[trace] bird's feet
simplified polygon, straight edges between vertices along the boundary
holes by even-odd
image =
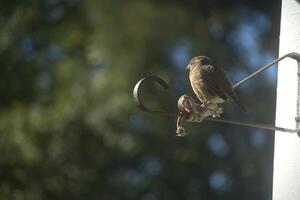
[[[207,105],[207,109],[208,109],[210,113],[210,117],[211,116],[214,118],[220,118],[222,113],[223,113],[223,109],[218,107],[218,105],[216,104],[211,103]]]
[[[202,102],[201,107],[204,108],[208,107],[211,103],[209,100],[205,100],[207,101]]]
[[[220,118],[222,113],[223,113],[223,109],[221,108],[217,108],[216,110],[212,110],[211,113],[213,118]]]

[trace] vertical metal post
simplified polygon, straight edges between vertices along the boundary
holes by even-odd
[[[295,119],[296,121],[296,128],[298,131],[297,133],[300,138],[300,130],[299,132],[300,128],[300,60],[298,60],[297,67],[297,76],[298,80],[297,87],[298,85],[297,96],[297,108],[296,115],[297,115]]]
[[[273,200],[288,200],[286,199],[295,200],[300,199],[300,140],[297,134],[280,134],[278,130],[275,133],[274,158],[273,185]],[[299,67],[296,61],[291,59],[285,59],[279,64],[278,73],[277,98],[276,113],[276,126],[281,126],[289,128],[299,128],[299,120],[300,108],[300,104],[299,100],[300,90]],[[300,52],[300,1],[294,0],[282,0],[281,24],[280,37],[280,45],[279,56],[290,52]]]

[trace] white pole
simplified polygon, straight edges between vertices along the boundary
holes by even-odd
[[[300,200],[300,138],[295,134],[289,134],[276,131],[275,135],[274,158],[273,185],[273,200]],[[298,91],[298,87],[300,87],[298,78],[298,66],[296,61],[288,58],[280,62],[278,70],[277,100],[276,111],[276,126],[280,126],[288,128],[296,128],[296,124],[295,117],[297,117],[297,109],[299,112]],[[300,1],[294,0],[282,0],[281,24],[280,37],[280,45],[279,56],[292,52],[300,53]]]

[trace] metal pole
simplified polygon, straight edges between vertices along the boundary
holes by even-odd
[[[273,200],[287,200],[285,199],[295,200],[300,199],[300,142],[299,137],[295,134],[277,134],[281,131],[275,131],[274,159],[273,182]],[[298,66],[296,61],[291,59],[286,59],[279,63],[278,74],[277,96],[276,115],[276,126],[281,126],[293,129],[298,126],[298,122],[294,119],[299,119],[299,114],[300,108],[299,103],[300,83]],[[290,52],[300,52],[300,1],[294,0],[282,0],[281,26],[280,35],[280,46],[279,55],[283,55]]]

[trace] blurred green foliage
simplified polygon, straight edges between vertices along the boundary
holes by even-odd
[[[0,6],[0,199],[99,199],[103,200],[124,199],[154,200],[159,199],[231,199],[271,199],[273,137],[266,132],[238,127],[213,123],[189,126],[190,135],[184,138],[175,138],[175,119],[146,115],[140,112],[134,104],[131,95],[135,81],[146,75],[155,74],[170,82],[171,87],[168,93],[148,84],[144,93],[148,104],[161,109],[174,109],[178,97],[183,93],[192,91],[187,81],[187,73],[184,69],[190,57],[197,55],[209,55],[216,64],[225,68],[236,82],[260,65],[266,63],[276,56],[280,5],[278,1],[241,1],[233,0],[219,1],[215,0],[205,1],[190,0],[186,1],[130,0],[125,1],[109,0],[91,0],[87,1],[73,0],[14,0],[6,1],[2,0]],[[239,93],[251,112],[246,114],[242,113],[232,104],[226,103],[227,115],[250,121],[273,122],[275,99],[274,74],[257,77],[258,79],[240,88]]]

